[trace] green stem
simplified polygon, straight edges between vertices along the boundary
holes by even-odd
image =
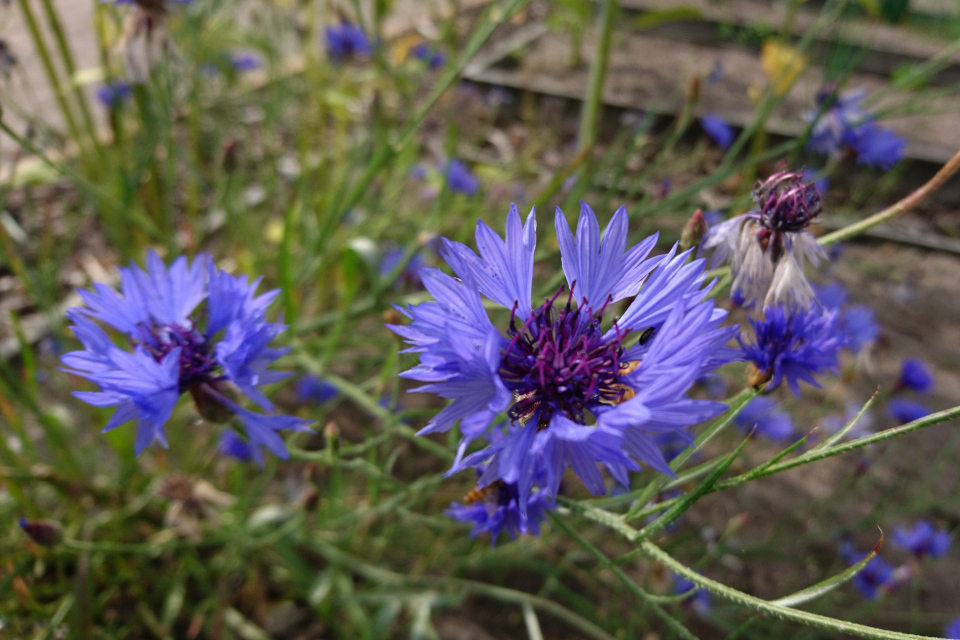
[[[643,552],[675,573],[689,580],[695,584],[733,602],[785,619],[807,625],[874,640],[934,640],[928,637],[883,630],[855,623],[844,621],[775,604],[747,594],[710,579],[685,566],[650,541],[642,541],[640,545]]]
[[[608,64],[612,35],[613,21],[617,8],[617,0],[604,0],[598,20],[594,54],[589,73],[587,91],[581,114],[578,138],[578,151],[592,147],[595,141],[599,112],[602,105],[602,92]]]
[[[828,245],[846,240],[886,221],[916,206],[938,189],[960,170],[960,151],[958,151],[929,181],[909,195],[891,206],[861,221],[820,237],[818,240],[821,245]]]

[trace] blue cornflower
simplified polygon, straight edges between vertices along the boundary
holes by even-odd
[[[508,483],[501,480],[485,485],[479,485],[464,497],[463,504],[453,502],[445,513],[456,520],[474,523],[470,536],[474,538],[485,533],[491,533],[491,546],[495,547],[501,532],[505,531],[512,541],[519,534],[540,536],[540,525],[546,518],[546,513],[555,508],[554,499],[543,489],[545,474],[541,468],[536,472],[533,482],[535,488],[530,491],[521,509],[521,499],[517,483]],[[490,441],[495,442],[503,438],[502,432],[493,431]],[[486,469],[482,464],[476,467],[477,477],[482,479]]]
[[[314,374],[304,374],[297,381],[295,386],[297,398],[300,402],[307,403],[324,404],[339,395],[337,387],[323,379],[323,378]]]
[[[254,451],[250,444],[231,429],[227,429],[222,434],[219,442],[218,451],[223,456],[233,458],[242,462],[250,462],[254,457]]]
[[[105,106],[109,108],[117,108],[129,99],[132,95],[132,84],[121,81],[110,81],[100,86],[96,91],[96,95],[99,101]]]
[[[411,48],[410,53],[411,56],[426,63],[429,69],[436,69],[442,67],[446,61],[446,57],[442,51],[437,47],[425,42],[421,42]]]
[[[354,57],[363,57],[370,56],[372,52],[372,46],[365,32],[359,26],[343,20],[339,25],[331,25],[326,27],[326,49],[331,60],[338,62]]]
[[[794,426],[790,415],[779,408],[777,403],[773,398],[762,396],[753,399],[744,406],[734,419],[735,424],[744,432],[749,432],[755,428],[757,435],[767,438],[775,442],[783,442],[791,438],[794,432]]]
[[[932,413],[930,409],[922,403],[899,397],[895,397],[890,400],[888,404],[887,411],[888,415],[896,420],[901,424],[905,424],[922,418]]]
[[[930,522],[920,520],[911,528],[907,529],[895,526],[893,537],[894,544],[910,552],[919,559],[926,557],[935,558],[941,557],[949,551],[951,544],[951,536],[947,530],[936,530]]]
[[[837,315],[835,311],[812,309],[804,313],[787,311],[782,307],[772,307],[765,310],[765,318],[749,320],[755,335],[755,342],[746,341],[742,334],[737,336],[745,358],[752,363],[755,370],[751,383],[757,387],[769,381],[768,390],[774,390],[785,379],[792,392],[799,398],[799,382],[803,380],[815,386],[820,386],[813,376],[837,369],[837,356],[841,343],[835,329]]]
[[[543,464],[546,492],[555,497],[563,472],[570,465],[593,494],[605,493],[605,483],[596,463],[603,462],[618,482],[628,485],[628,471],[640,469],[637,460],[667,474],[671,472],[653,438],[657,433],[682,430],[722,411],[724,404],[687,398],[686,393],[697,378],[736,357],[725,345],[737,329],[720,327],[727,314],[706,297],[704,262],[674,249],[664,256],[648,257],[657,240],[656,234],[625,252],[629,219],[623,207],[615,213],[602,239],[594,211],[583,203],[575,237],[562,211],[556,210],[555,225],[567,284],[535,308],[531,294],[536,240],[533,210],[524,224],[514,205],[508,216],[505,240],[480,221],[476,234],[479,256],[465,245],[444,239],[443,254],[459,280],[434,269],[420,270],[426,288],[436,300],[401,310],[411,321],[407,326],[390,326],[412,346],[406,351],[419,354],[420,364],[401,375],[427,383],[416,391],[434,393],[453,402],[433,418],[420,434],[449,431],[458,421],[463,435],[451,473],[489,461],[479,486],[485,487],[498,480],[518,486],[521,512],[525,508],[536,470]],[[516,429],[487,448],[462,458],[469,442],[488,432],[488,425],[504,411]],[[509,326],[502,332],[491,323],[481,300],[481,294],[511,311]],[[632,301],[613,326],[603,327],[602,318],[608,304],[632,297]]]
[[[395,285],[400,286],[406,285],[411,288],[422,288],[423,284],[419,274],[419,268],[426,266],[426,262],[419,251],[412,255],[403,270],[395,281]],[[381,278],[385,278],[392,273],[403,258],[405,254],[405,250],[401,248],[394,248],[386,251],[381,260],[379,268],[379,274]]]
[[[480,181],[460,159],[452,159],[447,166],[445,174],[447,185],[451,190],[471,196],[478,192],[480,185]]]
[[[785,305],[793,309],[808,309],[815,296],[803,273],[803,264],[805,259],[816,265],[827,255],[807,227],[821,212],[821,196],[813,184],[804,182],[800,174],[780,171],[758,185],[752,194],[757,208],[710,228],[702,243],[704,251],[713,250],[712,267],[729,262],[733,281],[731,285],[732,295],[739,295],[748,306],[760,301],[763,306]]]
[[[882,595],[890,592],[902,581],[906,579],[904,572],[895,568],[881,557],[877,556],[862,569],[852,580],[854,584],[867,599],[877,599]],[[852,543],[846,542],[841,544],[840,555],[849,565],[854,565],[862,560],[868,554],[858,552]]]
[[[286,378],[289,374],[266,369],[289,350],[267,347],[274,337],[287,328],[283,324],[266,322],[266,308],[280,291],[256,295],[259,279],[249,283],[246,276],[236,277],[216,268],[208,255],[202,254],[191,263],[181,256],[168,269],[157,253],[148,253],[146,272],[133,263],[121,272],[121,294],[104,284],[94,283],[94,290],[78,291],[86,307],[69,308],[66,315],[85,350],[65,354],[61,359],[67,372],[81,376],[100,386],[100,392],[75,392],[74,396],[97,407],[118,407],[103,431],[108,431],[137,418],[138,422],[135,449],[138,455],[153,441],[169,446],[163,429],[182,393],[190,392],[201,414],[214,421],[236,415],[245,426],[256,460],[262,464],[261,444],[283,459],[288,454],[276,431],[283,429],[306,430],[307,421],[287,416],[256,414],[240,407],[235,400],[244,395],[265,411],[272,412],[274,407],[259,387]],[[99,320],[128,337],[132,351],[119,349],[94,320]]]
[[[695,583],[680,575],[674,574],[672,587],[674,592],[679,595],[684,594],[696,589],[684,602],[684,605],[689,607],[696,613],[703,616],[709,614],[712,608],[712,599],[709,591],[698,587]]]
[[[868,345],[875,343],[880,331],[880,327],[876,322],[873,310],[865,305],[847,305],[848,295],[841,284],[834,282],[829,284],[815,287],[817,301],[826,309],[836,310],[838,314],[836,324],[836,330],[841,339],[842,346],[855,354]]]
[[[259,69],[262,65],[262,61],[260,57],[255,54],[249,53],[239,53],[237,54],[233,54],[230,58],[230,63],[234,70],[241,72],[249,71]]]
[[[921,394],[929,393],[935,387],[935,380],[926,362],[919,358],[910,358],[902,360],[900,376],[896,386],[897,390],[908,389]]]
[[[728,149],[733,143],[735,136],[733,128],[719,116],[715,114],[709,114],[700,119],[701,126],[710,138],[722,149]]]
[[[813,182],[819,193],[822,195],[828,191],[830,184],[828,178],[824,176],[818,178],[821,174],[816,169],[805,168],[801,171],[802,179],[807,182]]]
[[[960,617],[957,617],[950,622],[945,628],[944,635],[945,638],[953,640],[960,640]]]
[[[866,95],[866,90],[862,88],[834,96],[832,86],[818,92],[817,99],[818,107],[808,112],[805,118],[812,123],[827,100],[833,100],[816,121],[807,144],[807,149],[822,155],[839,155],[845,147],[852,149],[857,156],[857,163],[888,170],[903,158],[906,142],[890,130],[877,126],[873,115],[863,110],[860,103]]]

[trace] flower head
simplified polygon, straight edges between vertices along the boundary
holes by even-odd
[[[330,25],[326,27],[326,49],[331,60],[339,62],[356,57],[369,57],[372,52],[372,47],[366,33],[359,26],[343,20],[339,25]]]
[[[394,284],[397,288],[405,285],[410,288],[422,289],[423,284],[419,274],[419,269],[427,264],[420,251],[416,251],[409,259],[401,272],[396,279]],[[384,279],[393,272],[405,257],[406,253],[404,249],[398,247],[385,251],[379,266],[379,275]]]
[[[414,58],[422,61],[426,63],[429,69],[437,69],[443,66],[446,62],[446,57],[442,51],[437,47],[425,42],[421,42],[411,48],[410,55]]]
[[[764,318],[749,320],[754,332],[755,342],[750,342],[741,335],[737,337],[745,358],[752,363],[758,376],[758,385],[769,380],[768,390],[775,389],[784,379],[795,396],[799,397],[799,381],[805,381],[815,386],[820,386],[813,376],[826,371],[835,371],[837,367],[837,356],[841,343],[835,331],[836,312],[813,309],[804,313],[788,311],[782,307],[767,308]]]
[[[926,557],[937,558],[944,555],[949,551],[951,544],[951,535],[946,529],[936,530],[930,522],[920,520],[911,528],[895,527],[893,537],[894,544],[910,552],[919,559]]]
[[[817,108],[807,112],[806,119],[814,123],[807,145],[807,149],[822,155],[838,155],[847,147],[857,155],[857,163],[888,170],[903,158],[906,142],[891,130],[876,125],[874,116],[862,108],[860,103],[866,95],[866,90],[861,88],[834,96],[834,87],[826,87],[817,94]]]
[[[838,310],[836,329],[841,339],[842,346],[856,354],[869,345],[875,343],[880,332],[880,328],[875,319],[873,310],[865,305],[847,305],[848,294],[841,285],[836,282],[814,288],[818,302],[826,309]]]
[[[447,186],[453,191],[471,196],[476,194],[479,190],[480,184],[479,180],[461,160],[457,159],[452,159],[447,166],[445,174]]]
[[[680,595],[692,592],[690,596],[684,600],[684,605],[689,607],[696,613],[700,615],[708,615],[712,608],[712,599],[709,591],[699,588],[695,583],[680,575],[674,574],[672,587],[674,593]]]
[[[129,83],[120,81],[106,82],[97,89],[96,94],[99,101],[105,106],[112,109],[118,107],[128,100],[132,94],[132,87]]]
[[[807,309],[815,296],[803,273],[803,264],[805,259],[816,265],[826,255],[807,227],[821,212],[821,197],[813,183],[804,183],[800,173],[779,172],[757,186],[753,193],[756,208],[747,213],[730,219],[710,229],[704,239],[703,249],[713,251],[712,262],[715,266],[729,261],[733,279],[732,292],[749,304],[762,301],[763,307],[780,304],[796,309]]]
[[[919,358],[909,358],[902,361],[900,375],[897,385],[897,389],[908,389],[921,394],[929,393],[935,387],[935,380],[926,362]]]
[[[931,410],[924,404],[904,398],[896,397],[890,400],[887,407],[887,411],[888,415],[896,420],[901,424],[904,424],[918,420],[930,414]]]
[[[854,584],[867,599],[877,599],[882,595],[891,591],[906,578],[903,571],[898,570],[880,556],[877,556],[872,560],[852,579]],[[862,560],[867,554],[858,552],[852,543],[846,542],[840,546],[840,555],[849,565],[854,565]]]
[[[602,238],[594,212],[584,203],[575,237],[559,209],[554,220],[567,284],[535,308],[531,293],[536,235],[533,211],[524,224],[514,206],[508,216],[505,240],[480,221],[476,234],[480,255],[460,243],[444,240],[443,255],[460,280],[433,269],[421,269],[421,277],[435,301],[400,310],[412,321],[406,326],[391,326],[419,354],[420,364],[402,375],[427,383],[416,391],[432,392],[452,401],[420,433],[447,432],[458,420],[463,434],[453,472],[483,463],[488,464],[479,484],[485,487],[498,480],[518,485],[520,509],[525,509],[537,469],[544,469],[547,495],[556,495],[562,473],[570,465],[592,493],[603,494],[606,486],[596,463],[602,462],[620,484],[628,484],[627,471],[639,469],[638,461],[667,473],[671,472],[653,438],[657,433],[682,430],[724,410],[720,403],[689,399],[685,393],[698,377],[735,357],[724,345],[736,329],[720,327],[727,313],[705,298],[703,261],[688,262],[689,253],[650,257],[656,235],[627,250],[627,213],[622,207],[615,215]],[[515,428],[482,450],[462,458],[470,442],[486,432],[496,415],[506,412]],[[480,299],[481,294],[511,311],[508,325],[500,330],[492,324]],[[603,322],[611,304],[634,297],[617,321]]]
[[[944,637],[948,639],[960,640],[960,617],[957,617],[950,622],[945,628]]]
[[[789,414],[778,408],[776,401],[771,397],[762,396],[755,398],[745,405],[735,417],[733,422],[742,430],[747,432],[756,428],[756,433],[775,442],[783,442],[789,439],[794,433],[794,425]]]
[[[701,126],[710,138],[722,149],[727,149],[732,145],[735,135],[734,131],[730,125],[716,114],[709,114],[700,119]]]
[[[298,400],[305,403],[310,402],[318,404],[324,404],[339,395],[337,387],[315,374],[305,374],[298,379],[295,385],[296,393]]]
[[[240,407],[234,400],[244,395],[265,411],[273,412],[273,406],[260,387],[287,377],[286,373],[266,369],[288,351],[267,346],[286,326],[266,321],[266,309],[279,291],[256,295],[259,280],[249,283],[246,276],[233,276],[216,268],[207,254],[199,255],[191,264],[182,256],[168,268],[155,252],[148,253],[146,272],[134,264],[121,271],[121,293],[101,283],[79,293],[86,306],[68,309],[67,316],[84,349],[61,356],[66,371],[86,378],[100,387],[100,392],[75,392],[75,396],[94,406],[118,408],[103,430],[108,431],[137,418],[136,454],[155,440],[168,447],[163,428],[182,393],[191,393],[202,416],[219,421],[236,415],[244,425],[251,444],[264,444],[280,457],[286,457],[286,449],[275,431],[281,429],[305,430],[307,421],[285,416],[256,414]],[[127,336],[132,351],[118,349],[95,320]],[[254,458],[263,463],[259,448],[254,447]]]

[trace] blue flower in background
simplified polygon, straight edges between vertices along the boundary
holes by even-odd
[[[282,429],[307,430],[308,421],[281,415],[260,415],[241,408],[234,400],[244,395],[266,412],[273,412],[273,406],[260,387],[286,378],[289,374],[266,369],[289,350],[267,346],[286,326],[266,321],[266,310],[279,291],[256,295],[259,279],[249,283],[246,276],[233,276],[216,268],[208,254],[201,254],[190,264],[181,256],[168,268],[154,251],[148,253],[146,272],[133,263],[126,269],[121,269],[121,293],[101,283],[79,293],[86,306],[68,309],[67,318],[85,350],[66,353],[61,359],[67,372],[81,376],[100,386],[100,392],[74,392],[75,397],[95,406],[118,408],[103,430],[108,431],[134,419],[138,420],[135,449],[138,455],[154,441],[169,446],[163,429],[182,393],[190,392],[201,415],[217,422],[235,415],[244,424],[257,461],[262,464],[261,444],[283,459],[288,454],[276,431]],[[131,352],[117,348],[95,319],[128,336]]]
[[[237,433],[229,429],[223,432],[220,439],[218,449],[220,455],[232,458],[242,462],[248,462],[254,459],[254,452],[249,442],[240,437]]]
[[[960,617],[957,617],[950,622],[945,628],[944,634],[945,638],[953,640],[960,640]]]
[[[411,56],[426,63],[429,69],[436,69],[442,67],[446,62],[446,57],[438,47],[425,42],[421,42],[411,48],[410,53]]]
[[[734,141],[735,135],[733,128],[716,114],[709,114],[700,119],[701,126],[711,139],[722,149],[728,149]]]
[[[910,358],[902,360],[900,376],[896,386],[896,390],[908,389],[921,394],[929,393],[935,387],[935,380],[926,362],[919,358]]]
[[[459,279],[435,269],[421,269],[425,287],[436,300],[401,310],[412,322],[390,327],[410,345],[408,352],[419,354],[420,364],[401,375],[427,383],[416,391],[433,393],[452,401],[420,433],[446,432],[459,421],[462,438],[452,472],[488,463],[479,485],[485,487],[498,480],[518,486],[521,512],[525,509],[536,471],[543,465],[547,495],[555,496],[563,473],[570,465],[593,494],[605,493],[605,481],[595,463],[602,462],[620,484],[629,485],[628,471],[639,469],[638,461],[666,474],[671,472],[653,437],[660,433],[681,430],[722,412],[724,404],[687,398],[686,393],[696,379],[736,357],[725,345],[737,328],[720,326],[727,314],[705,298],[705,263],[673,248],[666,256],[648,257],[658,238],[654,235],[627,251],[628,215],[623,207],[615,213],[602,239],[594,211],[583,203],[575,237],[562,211],[556,210],[555,225],[567,284],[535,308],[531,293],[536,242],[534,212],[523,223],[515,205],[508,215],[505,240],[480,221],[476,234],[480,256],[464,245],[444,239],[443,256]],[[488,432],[488,425],[503,411],[517,428],[481,451],[462,457],[470,442]],[[511,311],[511,320],[503,332],[491,323],[480,294]],[[604,327],[603,316],[608,303],[634,297],[617,321]]]
[[[127,101],[131,97],[133,92],[131,84],[123,81],[110,81],[100,86],[96,91],[97,99],[105,106],[109,108],[117,108]]]
[[[419,274],[420,267],[426,266],[426,262],[419,251],[412,255],[402,271],[397,278],[395,283],[396,287],[405,285],[411,288],[421,289],[423,284]],[[394,248],[386,251],[380,263],[379,274],[381,278],[385,278],[391,274],[403,258],[405,254],[405,250],[401,248]]]
[[[895,588],[902,580],[899,571],[880,556],[876,556],[873,560],[866,565],[852,580],[854,584],[867,599],[876,599]],[[858,552],[852,543],[846,542],[840,546],[840,556],[850,565],[855,565],[869,554]]]
[[[356,25],[343,20],[339,25],[330,25],[326,27],[326,47],[328,55],[332,61],[340,62],[353,57],[366,57],[372,55],[372,47],[369,39],[363,29]]]
[[[866,90],[862,88],[833,96],[833,87],[828,87],[819,92],[817,98],[818,107],[806,113],[807,122],[815,122],[807,146],[808,150],[823,155],[839,155],[845,147],[852,149],[857,156],[857,163],[886,170],[891,168],[904,157],[906,142],[891,130],[876,125],[874,116],[863,109],[860,104],[866,95]],[[826,103],[828,105],[817,120],[817,115]]]
[[[447,186],[453,191],[470,196],[474,195],[478,192],[480,185],[480,181],[460,159],[452,159],[447,166],[445,173]]]
[[[775,442],[783,442],[790,439],[794,432],[794,426],[790,415],[778,407],[778,403],[772,398],[764,396],[759,396],[748,402],[734,418],[734,422],[743,432],[749,432],[755,428],[757,435],[767,438]]]
[[[867,346],[876,342],[881,328],[876,322],[873,310],[865,305],[847,305],[848,294],[839,283],[835,282],[829,284],[815,287],[816,296],[819,303],[826,309],[838,311],[836,326],[837,333],[841,338],[842,347],[849,349],[852,353],[857,353]]]
[[[920,520],[911,528],[895,527],[893,537],[894,544],[910,552],[919,559],[926,557],[937,558],[946,554],[951,546],[951,536],[947,530],[936,530],[930,522]]]
[[[231,66],[237,71],[241,72],[259,69],[262,65],[262,60],[256,54],[248,53],[239,53],[231,56]]]
[[[305,403],[325,404],[334,398],[338,395],[338,391],[337,387],[323,379],[323,378],[314,374],[304,374],[297,381],[295,387],[298,400]]]
[[[680,575],[674,574],[672,587],[675,594],[684,594],[696,589],[684,602],[684,605],[689,605],[692,610],[696,613],[703,616],[709,614],[712,608],[712,599],[709,591],[698,587],[695,583]]]
[[[826,371],[837,371],[837,354],[842,343],[835,330],[837,311],[812,309],[806,312],[787,312],[782,306],[765,309],[765,318],[749,320],[755,335],[755,342],[746,341],[742,334],[737,336],[745,358],[753,364],[760,376],[756,386],[769,379],[768,390],[775,390],[784,379],[795,396],[800,397],[799,381],[805,381],[815,386],[820,386],[814,377]]]
[[[901,424],[905,424],[919,419],[931,414],[931,410],[923,404],[918,402],[903,398],[895,397],[890,400],[887,409],[888,415],[896,420]]]
[[[732,277],[731,296],[738,296],[749,306],[759,302],[764,306],[785,305],[793,309],[806,310],[814,299],[813,290],[802,273],[805,259],[815,265],[827,255],[808,228],[821,211],[821,197],[814,184],[804,183],[800,174],[782,171],[757,184],[753,194],[755,209],[725,221],[709,229],[701,244],[705,251],[713,251],[711,267],[729,263]]]

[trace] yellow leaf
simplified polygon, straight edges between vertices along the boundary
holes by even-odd
[[[778,96],[784,95],[790,88],[807,66],[808,62],[807,58],[798,52],[790,45],[775,38],[769,38],[764,42],[761,53],[761,64],[773,87]]]

